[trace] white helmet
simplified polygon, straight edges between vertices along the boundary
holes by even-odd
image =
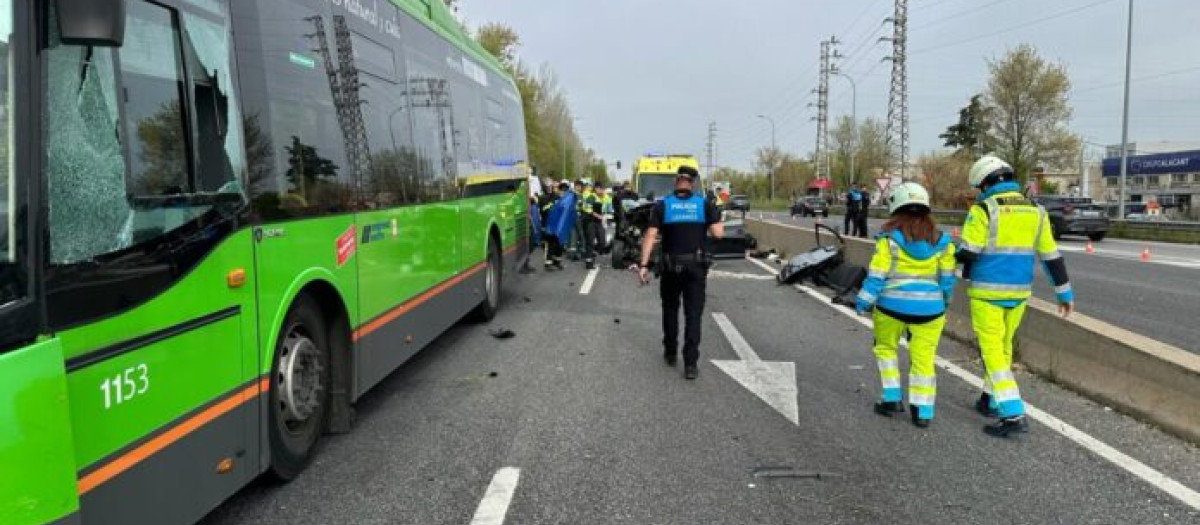
[[[906,182],[896,187],[891,193],[887,200],[890,214],[894,214],[898,210],[903,207],[911,205],[917,205],[922,206],[927,209],[931,209],[929,195],[926,189],[919,184],[914,182]]]
[[[986,155],[976,162],[969,171],[969,184],[974,188],[978,187],[989,177],[995,174],[1004,174],[1011,175],[1014,171],[1011,165],[1003,160],[993,155]]]

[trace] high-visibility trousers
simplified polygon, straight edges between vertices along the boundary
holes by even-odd
[[[1026,308],[1024,301],[1016,307],[1004,307],[992,304],[984,300],[972,299],[970,305],[973,328],[977,338],[985,368],[984,383],[984,392],[991,396],[992,408],[997,410],[1002,419],[1024,415],[1025,411],[1017,383],[1012,370],[1013,356],[1013,342]]]
[[[909,388],[909,404],[921,419],[933,419],[936,394],[936,380],[935,361],[937,349],[945,324],[945,316],[920,324],[909,324],[889,316],[876,309],[874,313],[874,352],[877,358],[882,385],[881,400],[885,402],[898,402],[902,400],[901,376],[897,351],[900,339],[907,331],[911,334],[908,346],[910,359]]]

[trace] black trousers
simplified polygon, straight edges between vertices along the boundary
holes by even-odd
[[[594,262],[598,245],[605,240],[602,226],[599,221],[586,219],[581,222],[582,226],[583,246],[583,257],[586,262]]]
[[[678,348],[679,322],[679,311],[682,303],[685,321],[683,356],[685,365],[696,365],[699,359],[699,348],[705,302],[707,271],[700,263],[686,263],[678,267],[679,272],[667,271],[662,274],[660,281],[660,292],[662,303],[664,337],[663,342],[665,355],[675,355]]]
[[[564,252],[563,244],[554,235],[548,235],[545,237],[546,249],[546,260],[545,264],[548,266],[555,263],[560,263]]]
[[[854,235],[863,238],[868,238],[868,220],[869,212],[866,210],[861,210],[856,214],[854,222]]]
[[[853,234],[853,228],[855,224],[855,218],[858,211],[848,205],[846,211],[844,218],[844,222],[843,233],[848,236]]]

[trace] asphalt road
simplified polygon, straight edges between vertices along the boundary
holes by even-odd
[[[701,378],[691,383],[661,361],[656,287],[638,287],[629,272],[600,271],[588,296],[580,294],[585,272],[575,264],[563,272],[525,277],[491,325],[461,325],[448,333],[359,401],[357,428],[350,434],[326,438],[312,466],[290,485],[258,482],[225,503],[202,522],[206,525],[263,524],[456,524],[479,523],[535,524],[1070,523],[1127,523],[1196,524],[1200,511],[1037,422],[1020,440],[994,440],[979,431],[984,422],[970,407],[977,393],[961,379],[941,373],[937,421],[929,430],[918,430],[902,418],[881,418],[870,411],[879,391],[869,329],[818,300],[769,280],[762,269],[746,261],[721,262],[709,284],[709,312],[722,312],[747,344],[734,347],[710,313],[705,318]],[[1026,374],[1017,373],[1027,398],[1034,404],[1192,489],[1200,489],[1200,450]],[[747,349],[766,362],[795,363],[795,424],[711,362],[746,357]],[[977,374],[978,366],[966,348],[946,341],[939,354]],[[822,477],[755,477],[756,471],[774,468]],[[499,342],[488,335],[489,328],[513,329],[517,337]],[[787,383],[774,376],[774,400]]]
[[[1077,298],[1079,312],[1195,353],[1200,353],[1200,332],[1195,325],[1200,311],[1200,245],[1189,245],[1109,239],[1093,244],[1094,254],[1086,253],[1087,239],[1069,236],[1060,241],[1060,249],[1064,254]],[[764,218],[811,227],[815,219],[791,218],[783,212],[764,212]],[[1035,289],[1035,296],[1048,301],[1054,301],[1053,289],[1043,275],[1039,275]],[[823,220],[827,226],[842,227],[842,217],[835,216]],[[869,226],[872,235],[883,224],[883,220],[871,220]],[[1141,252],[1148,249],[1150,253],[1149,263],[1141,261]],[[752,219],[760,216],[756,213],[750,213]]]

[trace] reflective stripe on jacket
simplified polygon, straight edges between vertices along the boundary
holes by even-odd
[[[948,235],[942,233],[937,244],[931,245],[925,241],[908,242],[900,231],[891,231],[880,236],[877,241],[876,249],[869,266],[869,273],[858,296],[859,310],[875,305],[888,311],[910,316],[932,316],[944,313],[955,283],[955,266],[954,247]]]

